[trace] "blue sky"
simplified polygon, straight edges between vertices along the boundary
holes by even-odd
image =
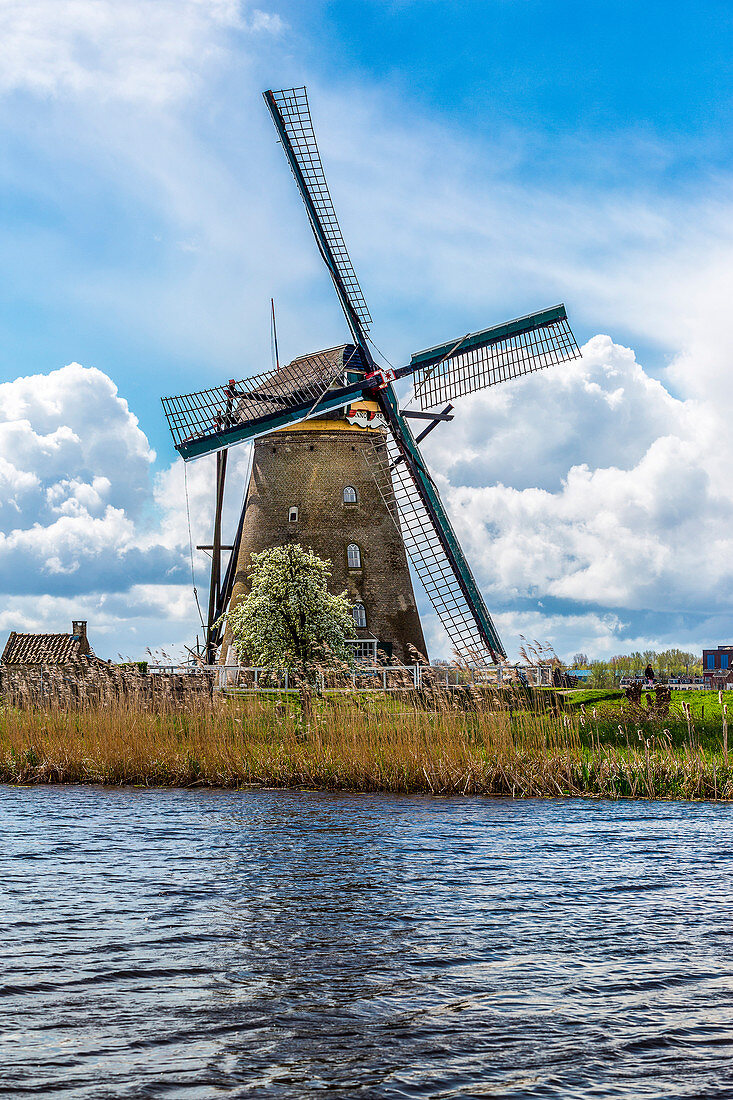
[[[375,341],[396,361],[425,346],[564,299],[588,354],[578,369],[466,402],[454,424],[431,437],[430,460],[512,651],[521,632],[550,638],[565,656],[577,648],[605,653],[651,645],[725,642],[733,596],[724,577],[732,504],[726,478],[729,340],[727,317],[733,238],[731,191],[731,8],[723,3],[676,4],[499,2],[279,3],[260,7],[230,0],[0,0],[0,117],[5,155],[0,166],[0,372],[2,376],[0,463],[7,463],[0,579],[6,596],[0,627],[61,625],[81,609],[96,624],[100,653],[179,645],[193,630],[181,473],[165,430],[159,398],[262,369],[269,361],[268,299],[274,294],[285,357],[341,341],[345,329],[259,93],[264,88],[307,83],[326,168],[353,259],[375,318]],[[207,526],[207,467],[189,469],[196,542]]]
[[[730,57],[732,12],[728,3],[611,2],[603,3],[532,0],[444,3],[428,2],[290,5],[282,9],[295,29],[312,41],[314,13],[318,12],[318,47],[307,46],[306,59],[326,75],[337,57],[340,70],[359,79],[387,81],[402,100],[452,120],[452,125],[476,134],[478,140],[504,126],[532,134],[540,146],[561,136],[573,140],[584,134],[598,139],[637,129],[655,140],[708,140],[724,158],[730,144]]]

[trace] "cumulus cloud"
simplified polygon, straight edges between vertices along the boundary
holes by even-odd
[[[0,386],[0,590],[3,594],[0,629],[64,629],[68,619],[87,616],[110,654],[152,645],[190,642],[198,625],[192,590],[190,534],[194,544],[210,542],[213,516],[214,458],[194,462],[186,474],[179,460],[155,474],[152,468],[155,456],[137,420],[111,379],[99,370],[74,364],[43,375],[24,377]],[[224,521],[226,534],[236,525],[248,468],[249,449],[241,446],[231,455]],[[205,602],[210,557],[205,552],[194,550],[194,578]]]
[[[627,470],[637,465],[655,440],[668,434],[684,439],[702,439],[711,426],[709,416],[693,402],[676,399],[638,363],[632,350],[614,343],[609,336],[596,336],[584,346],[582,357],[461,399],[450,428],[432,433],[424,448],[453,485],[487,485],[487,478],[519,489],[533,487],[555,490],[567,476],[569,464],[597,469],[612,466]]]
[[[12,512],[23,512],[24,523],[44,522],[50,515],[83,506],[95,514],[108,505],[136,517],[147,498],[150,469],[156,457],[136,419],[110,378],[98,370],[74,363],[48,374],[23,377],[0,385],[0,476],[8,489],[0,498],[0,520],[4,525],[12,520]],[[121,462],[126,476],[120,478]]]
[[[100,371],[73,364],[45,375],[21,378],[0,386],[0,479],[5,490],[0,498],[0,588],[7,593],[79,592],[124,590],[133,583],[181,573],[180,556],[173,543],[150,542],[141,548],[141,518],[151,496],[151,465],[155,457],[137,421],[111,380]]]
[[[598,335],[583,348],[583,359],[483,393],[457,408],[454,424],[432,434],[429,455],[471,561],[485,588],[489,604],[504,610],[513,604],[534,620],[541,606],[551,604],[543,614],[544,635],[567,638],[585,620],[584,634],[606,650],[622,647],[643,612],[668,618],[656,631],[690,633],[689,619],[722,615],[733,608],[733,588],[724,566],[732,548],[733,493],[726,478],[719,475],[720,441],[713,412],[692,399],[679,401],[645,373],[631,350]],[[515,629],[519,610],[505,612]]]

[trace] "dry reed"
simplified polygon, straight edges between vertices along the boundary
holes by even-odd
[[[466,710],[446,695],[427,700],[345,695],[320,698],[306,727],[292,698],[251,697],[188,705],[185,710],[126,705],[70,710],[55,708],[0,711],[0,781],[14,783],[86,783],[220,787],[267,786],[410,793],[503,795],[520,798],[589,795],[617,798],[733,798],[733,773],[722,754],[699,748],[692,739],[675,749],[663,735],[646,741],[641,731],[612,745],[602,742],[586,724],[585,716],[521,709],[486,700]]]

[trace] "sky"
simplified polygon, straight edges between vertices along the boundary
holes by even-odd
[[[415,351],[564,300],[583,358],[456,402],[456,419],[432,432],[424,451],[510,656],[515,658],[523,637],[551,643],[563,659],[673,646],[694,650],[731,641],[733,469],[730,296],[733,255],[733,10],[729,3],[532,0],[308,0],[253,4],[240,0],[0,0],[0,592],[0,644],[8,630],[69,630],[72,618],[88,618],[91,643],[103,657],[179,654],[200,628],[192,584],[206,606],[207,557],[189,547],[210,540],[213,464],[205,458],[182,468],[166,430],[160,399],[267,369],[270,362],[269,298],[275,297],[282,359],[345,341],[346,328],[261,97],[262,89],[306,84],[325,168],[348,246],[374,319],[374,341],[395,364]],[[234,523],[248,466],[248,447],[233,450],[225,522]],[[432,657],[450,652],[436,619],[420,595]]]

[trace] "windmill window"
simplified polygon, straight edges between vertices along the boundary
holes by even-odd
[[[347,548],[347,560],[348,568],[353,569],[361,569],[361,554],[359,546],[355,544],[349,544]]]
[[[352,504],[357,503],[357,492],[353,486],[346,486],[343,491],[343,502],[346,504]]]
[[[354,603],[352,611],[356,628],[366,628],[367,622],[365,609],[363,603]]]
[[[370,662],[375,663],[377,655],[377,639],[345,639],[346,644],[351,647],[355,660],[361,662]]]
[[[297,522],[299,517],[299,511],[297,506],[294,506],[289,509],[289,522]]]

